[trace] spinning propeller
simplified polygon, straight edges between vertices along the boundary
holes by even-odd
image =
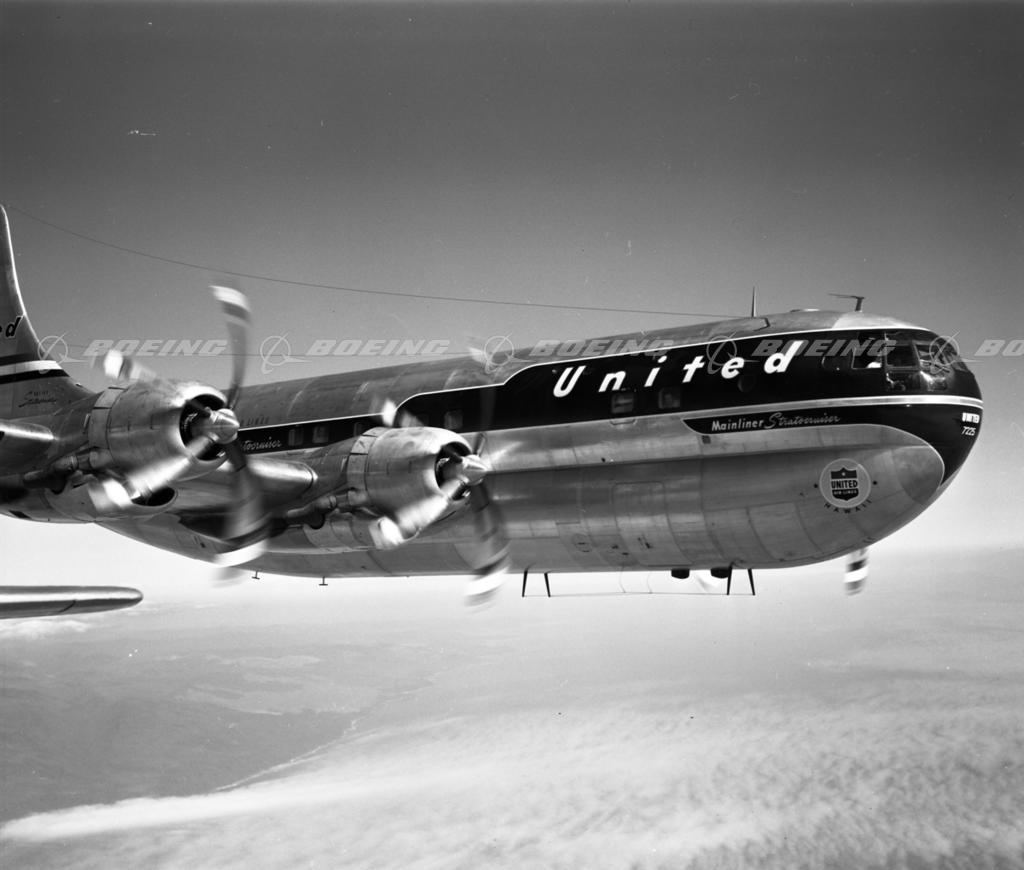
[[[491,497],[486,480],[492,466],[481,456],[485,443],[485,431],[493,410],[492,396],[485,391],[479,431],[467,455],[450,445],[444,449],[438,463],[439,493],[401,508],[390,518],[381,518],[378,526],[384,546],[396,547],[410,540],[446,515],[458,501],[468,497],[474,533],[472,542],[459,548],[474,570],[465,590],[465,602],[470,605],[484,604],[491,599],[504,582],[509,545],[503,517],[498,506]],[[400,410],[388,399],[379,413],[384,425],[394,428],[418,427],[423,425],[413,414]]]
[[[220,535],[214,538],[223,548],[214,561],[225,569],[252,561],[265,549],[271,518],[262,497],[260,481],[247,464],[246,455],[237,438],[240,425],[235,409],[244,381],[251,316],[246,296],[227,287],[211,287],[227,326],[233,363],[230,385],[222,399],[218,396],[181,396],[181,387],[118,352],[110,350],[102,360],[105,374],[119,382],[144,383],[170,398],[178,394],[183,409],[179,425],[184,445],[174,454],[122,470],[100,465],[92,469],[97,476],[88,491],[99,514],[114,514],[155,499],[181,481],[206,473],[222,462],[231,468],[231,499]],[[375,537],[380,548],[395,548],[413,540],[464,502],[472,517],[473,539],[457,546],[475,574],[466,591],[467,603],[484,602],[499,588],[507,560],[508,542],[503,519],[485,484],[492,467],[481,457],[487,420],[492,414],[493,397],[484,389],[480,431],[471,447],[457,438],[442,449],[435,464],[437,491],[404,505],[377,520]],[[400,410],[388,400],[379,413],[388,428],[410,428],[423,426],[413,415]]]
[[[844,583],[847,594],[852,595],[861,592],[867,580],[869,569],[869,550],[865,546],[846,555],[845,560]]]
[[[238,441],[239,421],[233,408],[241,394],[247,360],[251,314],[247,298],[239,290],[212,285],[211,290],[221,309],[227,329],[232,360],[232,374],[224,405],[218,408],[193,397],[185,400],[186,413],[181,422],[181,431],[188,439],[182,454],[158,460],[131,470],[118,477],[104,476],[89,488],[92,500],[102,514],[128,508],[133,503],[140,503],[190,476],[202,463],[216,458],[214,451],[223,451],[224,459],[233,469],[231,506],[219,541],[227,547],[215,560],[222,565],[238,565],[250,560],[263,551],[270,519],[263,505],[258,480],[248,467],[245,453]],[[119,382],[144,382],[173,394],[176,386],[117,350],[111,350],[102,359],[104,373]]]

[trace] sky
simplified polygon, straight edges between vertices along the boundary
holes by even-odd
[[[511,737],[508,750],[488,740],[496,724],[436,688],[431,712],[459,709],[464,727],[418,718],[408,697],[397,720],[359,733],[365,755],[314,757],[312,767],[197,806],[251,836],[247,799],[278,795],[295,825],[310,807],[294,802],[308,773],[319,784],[340,768],[359,781],[368,764],[380,765],[379,793],[317,791],[323,825],[342,807],[361,856],[387,847],[397,866],[409,866],[406,837],[435,828],[456,843],[479,832],[432,815],[413,782],[390,792],[387,777],[407,774],[436,743],[445,761],[458,755],[449,735],[472,736],[465,763],[431,766],[423,778],[472,819],[480,801],[521,833],[541,794],[561,796],[551,823],[588,858],[649,831],[701,830],[707,852],[675,850],[701,867],[734,866],[715,843],[735,844],[745,814],[770,827],[765,803],[802,809],[801,844],[819,841],[816,824],[835,827],[836,792],[807,793],[783,772],[818,768],[844,743],[884,734],[853,779],[861,790],[896,767],[905,799],[917,784],[959,783],[1005,825],[1007,840],[989,854],[1019,854],[1021,831],[1012,825],[1001,786],[985,791],[971,771],[1017,777],[1022,736],[1006,713],[1019,703],[1020,673],[1008,665],[1022,603],[1005,589],[1024,529],[1024,295],[1024,66],[1021,7],[1010,3],[266,3],[0,2],[0,200],[9,210],[22,290],[35,327],[85,385],[103,386],[86,352],[96,341],[220,339],[223,329],[205,286],[224,279],[241,285],[254,305],[254,346],[287,339],[292,357],[251,358],[251,383],[391,363],[376,356],[310,356],[314,343],[380,339],[442,340],[453,355],[498,336],[516,344],[628,332],[745,313],[755,284],[761,311],[847,306],[828,293],[866,294],[867,307],[954,337],[980,381],[987,412],[979,443],[950,490],[918,520],[877,547],[870,588],[907,585],[902,599],[878,595],[868,606],[888,634],[872,649],[873,621],[855,620],[856,678],[831,702],[808,702],[800,678],[778,696],[762,672],[749,672],[709,710],[693,754],[705,762],[694,778],[632,774],[604,753],[623,722],[638,738],[626,757],[655,768],[662,752],[681,764],[684,722],[657,700],[678,688],[665,672],[608,678],[588,660],[602,639],[647,638],[667,656],[700,656],[653,607],[618,624],[617,609],[571,598],[545,636],[526,635],[548,657],[567,655],[566,678],[587,683],[589,720],[556,744],[570,760],[555,774],[548,703],[518,715],[530,692],[510,679],[518,620],[489,648],[483,624],[452,618],[423,630],[427,649],[465,630],[466,673],[397,653],[386,674],[437,687],[443,673],[480,692],[494,675],[487,661],[505,664],[492,688]],[[251,680],[275,680],[250,649],[218,652],[192,605],[230,621],[235,635],[280,613],[288,648],[269,653],[286,671],[314,589],[301,580],[268,603],[249,586],[211,590],[204,567],[89,528],[50,528],[3,522],[0,583],[61,581],[135,583],[148,594],[142,613],[4,629],[11,680],[44,654],[55,674],[92,646],[105,668],[142,624],[167,658],[183,625],[210,655],[239,655]],[[775,621],[682,609],[688,627],[710,626],[725,649],[739,638],[791,665],[800,655],[780,637],[816,618],[838,631],[846,612],[799,571],[770,574],[794,585]],[[871,826],[891,819],[894,842],[932,842],[932,857],[974,845],[992,823],[945,785],[936,815],[872,804]],[[196,830],[172,801],[194,792],[140,775],[135,788],[48,793],[6,817],[136,798],[172,813],[165,854],[181,857],[180,831]],[[222,746],[227,782],[287,759],[290,740],[262,723],[251,740]],[[415,634],[417,609],[444,589],[409,599],[355,583],[352,622],[388,613]],[[188,355],[148,361],[166,375],[226,383],[228,359]],[[638,805],[683,806],[678,816],[610,818],[598,808],[622,785]],[[363,800],[411,821],[388,842],[361,828]],[[968,665],[959,679],[944,683],[938,651],[952,619]],[[182,670],[180,704],[209,702],[209,728],[236,687],[223,675],[217,702],[193,694],[198,676]],[[308,752],[350,726],[316,726],[296,715],[293,742]],[[812,749],[794,759],[783,744],[789,710],[803,711]],[[724,799],[745,769],[756,769],[767,796]],[[458,773],[477,765],[503,784],[493,802]],[[963,595],[971,605],[937,612],[925,571],[942,577],[941,595]],[[111,700],[89,668],[76,672],[92,706]],[[68,685],[6,709],[74,702]],[[919,740],[909,713],[927,703],[934,744]],[[753,838],[785,864],[785,842],[766,827]],[[921,598],[931,602],[915,619],[884,621]],[[525,756],[542,787],[531,790],[514,773]],[[811,575],[832,591],[841,570],[834,562]],[[182,760],[198,797],[216,787]],[[141,708],[144,691],[128,678],[116,684]],[[378,695],[343,689],[376,716]],[[703,697],[718,683],[706,674],[684,697]],[[851,867],[845,840],[829,860]],[[877,671],[904,675],[875,691]],[[626,851],[641,866],[659,866],[656,858]],[[783,760],[761,759],[760,738]],[[864,790],[849,799],[860,809],[872,802]],[[577,790],[595,804],[572,804]],[[211,739],[197,726],[189,741]]]
[[[249,379],[280,379],[395,362],[372,355],[309,356],[310,348],[392,339],[442,342],[451,355],[504,338],[517,345],[619,333],[745,313],[755,285],[761,311],[850,305],[828,293],[866,294],[867,307],[955,337],[979,377],[989,407],[980,446],[958,482],[961,508],[948,508],[943,521],[1006,541],[1019,538],[1022,510],[989,513],[992,477],[1024,482],[1022,243],[1022,105],[1021,10],[1013,4],[671,3],[37,3],[3,2],[0,68],[0,200],[10,207],[20,276],[33,322],[83,382],[99,389],[103,377],[89,366],[97,341],[221,339],[221,328],[205,286],[224,279],[241,285],[255,306],[254,349],[277,352],[252,361]],[[160,358],[162,373],[225,383],[228,360],[194,355]]]

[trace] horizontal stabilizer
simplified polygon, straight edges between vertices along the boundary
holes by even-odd
[[[85,586],[0,586],[0,619],[80,614],[117,609],[133,606],[142,600],[142,593],[136,589],[123,587]]]

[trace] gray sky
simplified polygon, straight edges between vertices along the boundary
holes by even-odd
[[[256,340],[284,334],[297,355],[319,340],[410,338],[448,340],[452,353],[499,335],[517,343],[600,335],[708,318],[616,313],[615,308],[742,315],[756,283],[762,310],[845,305],[828,292],[867,294],[869,307],[956,337],[968,358],[989,339],[1005,344],[1024,337],[1022,181],[1024,130],[1020,7],[1012,4],[633,4],[49,3],[4,3],[0,40],[0,200],[54,225],[132,250],[212,268],[192,269],[104,248],[12,212],[19,266],[29,309],[40,335],[62,336],[74,353],[98,339],[220,338],[220,327],[204,288],[224,270],[367,290],[607,308],[606,312],[530,308],[348,293],[256,280],[243,282],[256,308]],[[989,481],[997,474],[1024,483],[1021,356],[979,358],[975,367],[988,403],[984,435],[958,486],[962,507],[944,519],[1005,541],[1019,534],[1021,512],[988,515]],[[283,378],[380,363],[374,358],[324,357],[249,376]],[[227,361],[179,357],[160,360],[163,373],[224,382]],[[85,364],[70,363],[75,374],[98,388],[100,377]]]

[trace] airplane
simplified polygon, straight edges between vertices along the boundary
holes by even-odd
[[[976,379],[951,345],[932,332],[897,319],[860,311],[796,310],[575,342],[543,342],[498,358],[464,357],[248,386],[243,385],[250,328],[249,301],[235,288],[213,288],[226,323],[232,362],[231,380],[225,391],[197,381],[168,380],[112,350],[103,362],[111,384],[98,393],[84,388],[41,351],[19,290],[8,218],[4,211],[0,303],[0,512],[24,521],[92,523],[147,544],[216,564],[308,578],[468,575],[468,600],[487,598],[509,571],[540,572],[666,571],[679,578],[699,570],[730,581],[734,570],[755,570],[812,564],[846,555],[848,591],[859,590],[867,573],[868,548],[915,518],[947,488],[977,440],[984,408]]]

